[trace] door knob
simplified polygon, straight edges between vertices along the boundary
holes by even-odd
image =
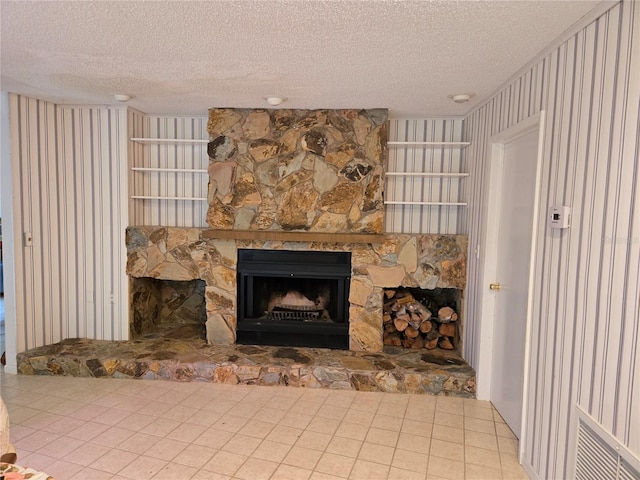
[[[500,291],[501,289],[501,284],[499,283],[491,283],[489,286],[490,290],[495,291]]]

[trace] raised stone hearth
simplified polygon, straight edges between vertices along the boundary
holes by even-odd
[[[197,338],[167,338],[157,334],[148,334],[135,341],[114,342],[85,339],[67,339],[58,343],[37,348],[18,354],[18,371],[22,374],[57,375],[88,377],[155,379],[177,381],[200,381],[231,384],[269,385],[381,392],[444,395],[475,398],[475,371],[457,356],[448,352],[434,352],[387,348],[381,353],[356,352],[339,350],[239,345],[212,346]]]
[[[349,289],[349,349],[355,351],[382,352],[382,339],[383,293],[385,288],[407,287],[424,289],[453,288],[463,291],[465,286],[467,237],[452,235],[379,235],[378,242],[358,243],[353,235],[348,236],[349,242],[340,242],[341,236],[335,234],[335,242],[293,241],[287,242],[287,232],[280,232],[280,240],[235,240],[231,238],[219,239],[215,230],[171,227],[128,227],[127,232],[128,263],[127,271],[130,276],[174,280],[205,280],[206,324],[208,343],[216,345],[232,345],[236,339],[236,269],[238,248],[257,249],[348,251],[352,252],[352,270]]]

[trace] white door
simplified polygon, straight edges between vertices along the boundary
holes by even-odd
[[[496,267],[495,272],[494,291],[493,350],[490,398],[495,407],[519,439],[522,419],[525,358],[525,345],[528,309],[529,284],[536,196],[536,185],[539,133],[536,129],[502,144],[501,172],[496,172],[498,179],[499,198],[497,210]]]

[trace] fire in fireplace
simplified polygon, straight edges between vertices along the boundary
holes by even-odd
[[[349,349],[348,299],[351,270],[351,252],[266,250],[239,249],[237,267],[237,343],[337,348]]]

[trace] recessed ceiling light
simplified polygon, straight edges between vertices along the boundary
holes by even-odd
[[[114,97],[114,99],[120,102],[126,102],[130,100],[131,100],[132,97],[130,95],[124,94],[115,94]]]
[[[469,101],[475,94],[473,93],[461,93],[459,94],[450,94],[448,97],[452,99],[455,103],[465,103]]]
[[[274,97],[276,96],[272,97],[267,97],[266,100],[269,104],[273,106],[277,106],[281,104],[285,101],[285,99],[280,97]]]

